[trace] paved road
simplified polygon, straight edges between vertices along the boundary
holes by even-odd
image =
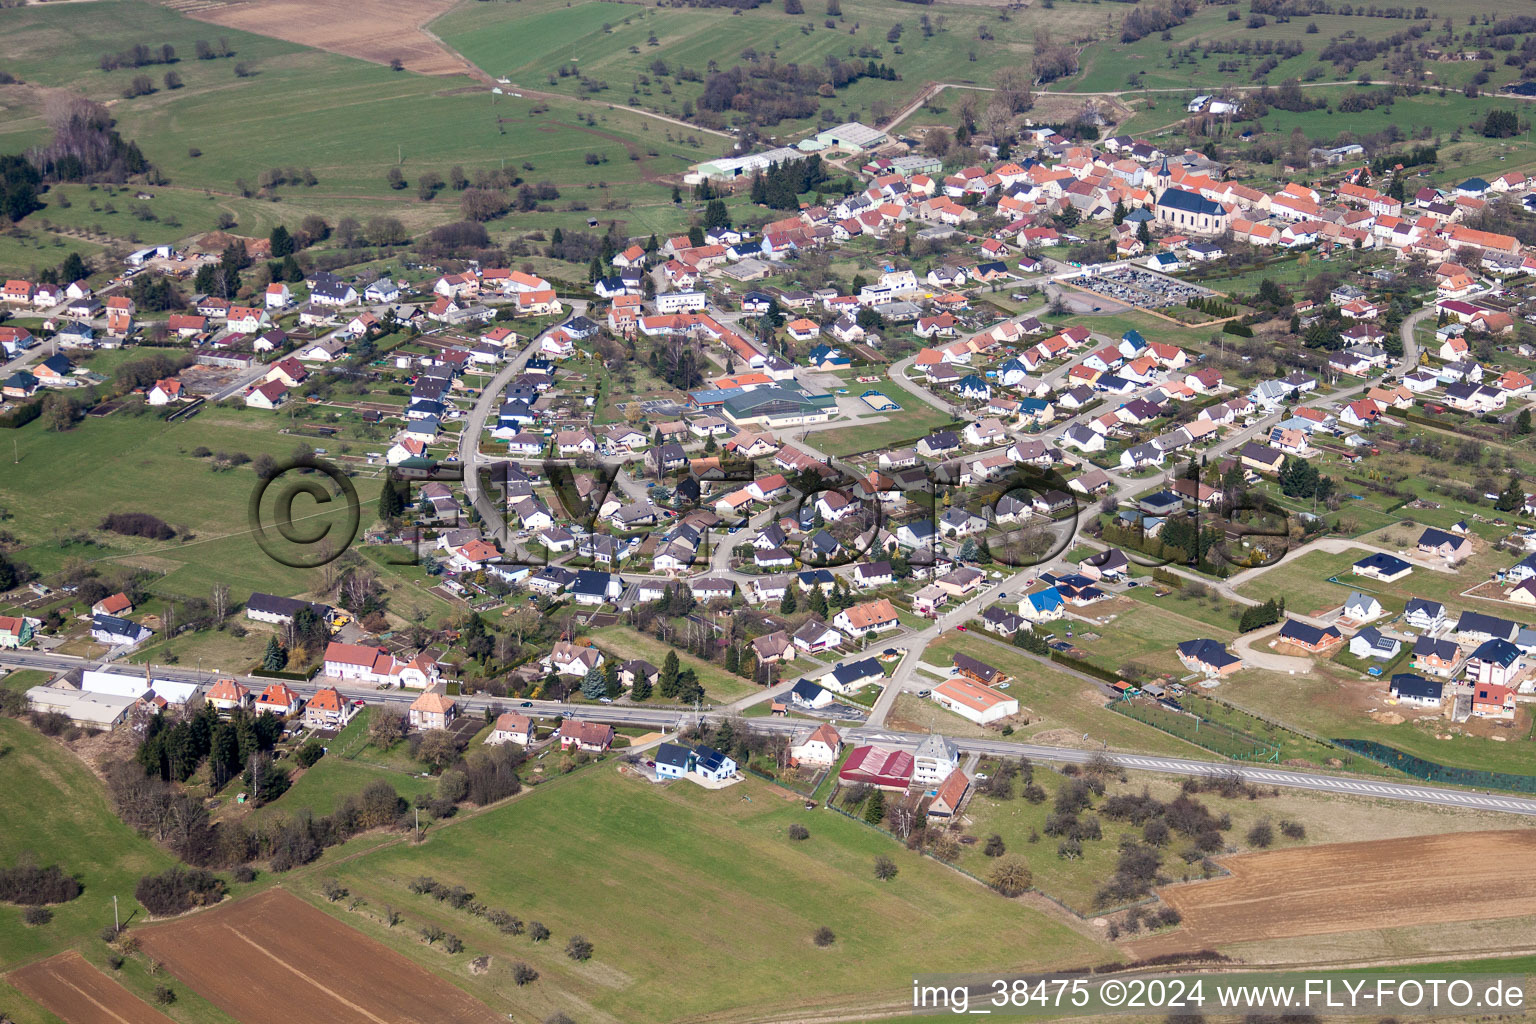
[[[508,383],[521,374],[529,359],[538,352],[541,339],[546,331],[529,339],[519,354],[501,368],[491,380],[483,386],[481,393],[467,416],[461,432],[458,453],[464,476],[464,487],[470,503],[479,513],[483,526],[492,533],[505,550],[510,544],[506,513],[494,498],[481,490],[478,467],[483,460],[479,448],[488,418],[501,407],[503,394]],[[587,304],[581,300],[568,300],[568,317],[585,314]]]
[[[1536,799],[1406,783],[1183,758],[1109,752],[987,739],[951,738],[961,753],[1026,757],[1044,762],[1083,764],[1101,754],[1122,768],[1200,778],[1237,773],[1251,783],[1312,791],[1475,810],[1496,811],[1536,817]],[[608,705],[568,704],[546,701],[527,702],[481,697],[459,698],[467,713],[480,714],[487,707],[519,710],[545,717],[562,716],[615,724],[643,726],[673,732],[694,722],[692,709]],[[0,651],[0,666],[60,670],[77,667],[92,667],[92,663],[76,658],[30,652]],[[927,735],[892,731],[868,725],[845,730],[845,740],[852,742],[877,742],[914,749]],[[342,694],[375,703],[406,704],[417,696],[415,692],[337,685]],[[740,719],[750,729],[778,734],[791,733],[808,725],[804,720],[765,717]],[[209,674],[177,667],[154,667],[156,677],[189,681],[208,680]],[[299,693],[309,695],[329,680],[320,683],[289,683]],[[703,713],[705,720],[718,721],[730,713],[724,709]],[[245,677],[248,685],[265,686],[270,680]]]

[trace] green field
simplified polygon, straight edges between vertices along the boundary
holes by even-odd
[[[1304,615],[1341,604],[1351,591],[1358,590],[1375,596],[1389,613],[1399,612],[1410,597],[1421,597],[1446,603],[1448,610],[1473,610],[1510,617],[1521,617],[1513,606],[1503,607],[1486,601],[1461,597],[1462,592],[1488,579],[1488,571],[1481,563],[1507,565],[1511,559],[1491,553],[1476,555],[1462,572],[1451,574],[1416,567],[1408,576],[1391,583],[1355,576],[1350,571],[1352,564],[1368,552],[1358,549],[1337,555],[1315,550],[1296,556],[1252,579],[1238,584],[1238,592],[1259,601],[1285,596],[1288,607]],[[1418,530],[1408,530],[1416,537]],[[1338,583],[1328,581],[1337,577]]]
[[[1074,634],[1070,641],[1087,651],[1087,661],[1114,672],[1129,661],[1135,661],[1155,669],[1183,674],[1172,648],[1175,643],[1202,637],[1228,642],[1235,633],[1234,624],[1218,628],[1210,622],[1187,617],[1178,610],[1189,604],[1170,604],[1167,597],[1143,604],[1114,599],[1111,603],[1119,610],[1105,613],[1093,607],[1086,610],[1094,619],[1115,615],[1114,621],[1103,623],[1064,619],[1045,624],[1042,630],[1065,640],[1068,629]],[[1098,633],[1101,639],[1093,640],[1083,638],[1083,632]]]
[[[1067,83],[1072,90],[1085,92],[1142,89],[1210,92],[1225,86],[1253,85],[1263,54],[1183,52],[1189,44],[1237,42],[1299,42],[1306,48],[1302,55],[1280,59],[1278,65],[1256,80],[1260,83],[1278,84],[1288,78],[1303,79],[1319,62],[1319,52],[1333,38],[1383,39],[1405,30],[1416,22],[1403,19],[1365,16],[1365,8],[1357,8],[1358,14],[1300,14],[1285,20],[1270,18],[1264,26],[1249,27],[1245,10],[1237,20],[1230,20],[1229,7],[1215,6],[1199,10],[1171,31],[1172,41],[1164,41],[1156,31],[1132,43],[1121,42],[1118,33],[1085,49],[1080,73]],[[1477,62],[1428,63],[1434,81],[1460,88],[1478,66]],[[1347,73],[1330,64],[1321,64],[1320,82],[1351,80],[1363,72],[1381,77],[1387,72],[1382,59],[1361,62]],[[1465,30],[1465,7],[1442,1],[1421,5],[1439,28],[1439,19],[1455,17],[1457,31]],[[1499,17],[1525,11],[1515,0],[1487,0],[1476,5],[1477,12]],[[1165,120],[1178,120],[1186,93],[1155,96]],[[1057,8],[1079,6],[1073,2]]]
[[[535,216],[541,226],[584,226],[589,209],[626,221],[632,233],[666,232],[684,221],[688,209],[671,204],[670,189],[654,180],[716,153],[699,138],[628,110],[557,99],[538,102],[497,96],[463,78],[454,84],[198,22],[146,0],[100,0],[93,8],[111,11],[111,17],[80,18],[74,10],[39,5],[7,12],[8,34],[0,43],[0,64],[29,84],[0,88],[0,151],[18,151],[46,139],[41,98],[31,87],[69,87],[97,100],[110,101],[120,132],[137,142],[170,183],[146,189],[151,198],[66,185],[67,207],[55,197],[21,224],[30,237],[7,237],[0,245],[0,266],[21,270],[56,264],[70,248],[94,254],[101,245],[176,240],[211,229],[221,214],[233,215],[241,232],[265,236],[278,222],[293,225],[312,212],[331,220],[392,215],[414,230],[459,218],[457,195],[448,189],[428,203],[416,198],[415,177],[430,170],[446,177],[451,165],[462,165],[468,173],[506,166],[531,181],[556,181],[564,194],[535,215],[513,215],[491,226],[502,231]],[[137,42],[174,45],[184,87],[126,100],[119,95],[132,76],[148,72],[159,86],[164,66],[103,72],[97,57]],[[254,190],[266,168],[309,168],[318,184],[279,186],[274,201],[240,195],[241,180]],[[235,57],[203,61],[192,57],[197,39],[228,39]],[[385,170],[398,164],[411,188],[393,192],[385,182]],[[250,77],[235,77],[235,62],[250,65]]]
[[[112,921],[114,895],[125,920],[135,913],[143,914],[132,894],[140,876],[167,868],[174,859],[132,831],[116,817],[98,780],[75,755],[22,722],[0,717],[0,792],[8,809],[0,833],[0,863],[10,867],[29,855],[41,866],[56,865],[82,882],[84,892],[72,902],[53,906],[54,919],[38,928],[22,924],[20,908],[0,904],[0,964],[12,965],[52,953],[91,937]]]
[[[827,28],[823,2],[811,0],[802,16],[787,16],[779,3],[739,12],[727,7],[648,8],[614,3],[581,4],[570,10],[557,0],[525,0],[516,4],[486,3],[465,5],[432,22],[432,30],[488,74],[509,77],[516,86],[578,94],[582,79],[607,83],[608,89],[590,93],[597,102],[632,102],[674,117],[693,107],[703,90],[701,82],[656,74],[652,64],[660,58],[672,73],[682,66],[704,76],[712,63],[724,69],[743,61],[741,54],[750,49],[781,64],[820,66],[829,58],[884,62],[899,72],[900,82],[861,79],[821,102],[817,118],[784,121],[767,129],[780,138],[798,138],[816,129],[851,120],[875,121],[873,109],[894,111],[931,81],[989,84],[999,67],[1029,63],[1036,28],[1047,25],[1061,36],[1094,29],[1102,22],[1098,12],[1074,5],[1048,13],[1032,7],[1007,12],[976,5],[937,2],[918,12],[871,0],[842,0],[841,13]],[[886,38],[897,22],[905,28],[896,44]],[[745,122],[740,114],[726,110],[723,123]],[[928,16],[933,34],[922,33],[918,19]],[[562,66],[577,73],[558,77]]]
[[[243,600],[250,592],[305,593],[318,583],[314,571],[290,568],[270,560],[253,539],[246,508],[257,480],[249,465],[217,474],[206,459],[191,456],[193,448],[287,457],[301,439],[276,432],[282,418],[253,410],[220,408],[171,424],[149,414],[87,417],[67,433],[46,430],[41,419],[14,432],[21,462],[8,467],[2,494],[15,519],[9,524],[22,546],[13,556],[49,577],[75,557],[93,563],[148,568],[163,575],[153,588],[157,593],[205,596],[216,581],[230,584],[233,600]],[[171,541],[151,541],[98,531],[99,519],[108,511],[154,513],[182,533]],[[377,487],[365,477],[357,481],[363,528],[373,522],[368,510],[377,497]],[[448,606],[424,593],[402,594],[402,610],[421,600],[440,614]],[[317,515],[323,521],[330,512],[301,497],[294,505],[295,517]]]
[[[1372,707],[1387,710],[1386,685],[1380,680],[1366,681],[1351,671],[1346,679],[1322,669],[1306,677],[1259,671],[1243,672],[1223,684],[1222,697],[1236,705],[1315,734],[1331,738],[1371,739],[1426,759],[1451,766],[1526,775],[1533,774],[1528,744],[1533,729],[1528,712],[1521,714],[1509,728],[1498,728],[1496,735],[1473,735],[1460,728],[1451,734],[1448,719],[1433,717],[1390,724],[1373,719],[1364,711]],[[1357,708],[1361,694],[1374,694],[1377,698]],[[1452,735],[1450,740],[1437,739],[1437,735]]]
[[[935,862],[904,851],[885,835],[839,815],[806,809],[754,780],[714,793],[684,782],[661,788],[615,774],[604,765],[548,784],[494,811],[435,829],[422,847],[387,849],[335,866],[346,885],[376,907],[387,902],[405,914],[405,924],[391,931],[362,915],[325,907],[352,925],[450,973],[453,981],[497,1007],[512,1007],[521,1017],[542,1018],[557,1007],[580,1019],[665,1020],[769,1006],[788,1012],[834,1004],[857,1007],[898,998],[913,972],[1099,963],[1113,954],[1032,910],[1011,904]],[[422,873],[467,886],[481,902],[548,925],[553,937],[547,945],[501,936],[482,922],[406,891],[403,884]],[[525,989],[514,988],[504,968],[482,977],[469,975],[465,961],[479,952],[530,962],[543,977]],[[418,926],[430,918],[464,939],[467,951],[447,960],[413,938]],[[583,933],[596,947],[592,962],[574,965],[562,952],[572,933]],[[901,874],[888,884],[874,879],[871,862],[880,853],[896,859]],[[832,928],[838,941],[825,951],[811,944],[811,933],[822,924]],[[806,824],[812,838],[797,845],[784,835],[791,822]],[[710,984],[689,982],[708,973]]]
[[[900,412],[885,414],[881,422],[836,427],[811,433],[809,441],[819,450],[835,456],[844,456],[888,446],[892,441],[919,438],[952,422],[952,418],[918,397],[894,379],[889,377],[876,384],[860,384],[850,379],[847,384],[850,395],[857,396],[865,390],[876,389],[901,406]]]

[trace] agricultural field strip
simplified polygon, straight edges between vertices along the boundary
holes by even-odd
[[[170,1024],[171,1019],[135,997],[118,983],[84,960],[80,953],[72,950],[49,959],[20,968],[6,977],[10,983],[25,995],[70,1024]]]
[[[1138,945],[1137,955],[1152,955],[1178,948],[1192,949],[1252,939],[1363,930],[1391,925],[1439,923],[1524,916],[1536,910],[1536,885],[1528,873],[1514,877],[1496,890],[1479,887],[1459,873],[1420,874],[1419,866],[1455,860],[1522,863],[1536,847],[1536,834],[1527,829],[1417,836],[1238,854],[1220,861],[1231,874],[1221,879],[1162,887],[1160,896],[1184,916],[1184,928]],[[1330,908],[1326,915],[1315,912],[1322,903]]]

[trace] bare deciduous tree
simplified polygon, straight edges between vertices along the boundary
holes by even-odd
[[[396,707],[388,705],[373,708],[369,728],[370,741],[376,746],[387,747],[405,735],[407,724],[404,714]]]

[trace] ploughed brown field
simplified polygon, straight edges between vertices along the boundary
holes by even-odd
[[[144,951],[163,963],[174,976],[242,1024],[462,1024],[491,1024],[505,1019],[443,979],[279,888],[260,895],[172,922],[134,930]]]
[[[1232,873],[1229,877],[1166,887],[1158,893],[1184,917],[1180,928],[1131,944],[1136,957],[1220,947],[1231,943],[1437,923],[1506,918],[1536,914],[1536,874],[1523,869],[1536,855],[1536,829],[1445,834],[1326,845],[1237,855],[1220,861]]]
[[[70,951],[13,971],[7,979],[16,989],[57,1017],[72,1024],[173,1024],[171,1019],[139,999],[118,983],[89,963],[77,951]]]
[[[409,71],[432,76],[470,73],[469,63],[422,30],[423,26],[455,5],[454,0],[246,0],[239,2],[185,8],[187,16],[385,65],[398,58]]]

